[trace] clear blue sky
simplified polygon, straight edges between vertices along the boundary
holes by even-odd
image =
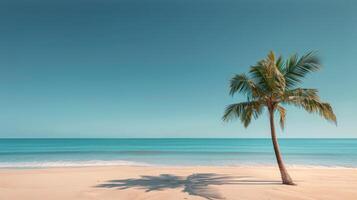
[[[335,0],[269,0],[103,0],[1,0],[0,5],[0,137],[269,137],[268,121],[265,115],[246,129],[238,122],[227,124],[220,121],[225,106],[238,100],[228,95],[228,82],[232,74],[246,72],[249,66],[265,56],[270,49],[288,56],[294,52],[303,53],[317,49],[324,65],[324,69],[308,78],[303,86],[318,88],[323,99],[332,103],[338,118],[338,127],[317,117],[294,108],[288,107],[286,131],[280,137],[357,137],[357,89],[357,24],[357,1]]]

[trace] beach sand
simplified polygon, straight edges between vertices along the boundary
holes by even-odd
[[[306,199],[340,200],[357,199],[357,169],[331,168],[290,168],[289,171],[298,186],[288,186],[280,184],[280,178],[278,169],[274,167],[145,167],[123,166],[111,166],[107,167],[56,168],[42,169],[0,169],[0,200],[110,200],[149,200],[220,199],[244,200],[248,199],[257,200],[299,200]]]

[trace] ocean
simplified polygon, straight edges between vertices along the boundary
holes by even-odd
[[[262,165],[275,165],[275,158],[272,145],[270,139],[222,139],[216,138],[214,139],[0,139],[0,168],[24,168],[57,167],[95,166],[126,165],[145,166],[149,165],[172,166],[239,166]],[[357,167],[357,139],[280,139],[279,141],[284,160],[288,166],[331,167]]]

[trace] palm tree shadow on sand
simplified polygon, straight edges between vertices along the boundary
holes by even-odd
[[[140,178],[134,179],[111,180],[106,183],[98,185],[95,187],[104,188],[114,188],[122,190],[130,188],[134,188],[143,189],[147,192],[154,191],[161,191],[167,189],[183,188],[182,191],[194,196],[199,196],[210,200],[214,200],[225,199],[219,192],[220,191],[210,186],[219,185],[263,185],[280,184],[280,181],[272,181],[251,179],[250,177],[246,176],[240,176],[232,177],[234,176],[221,175],[213,173],[199,173],[197,174],[193,174],[186,177],[179,176],[168,174],[162,174],[158,176],[141,176]]]

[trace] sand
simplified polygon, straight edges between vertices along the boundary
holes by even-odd
[[[189,199],[202,200],[206,199],[259,200],[300,200],[304,199],[339,200],[357,200],[357,169],[331,168],[290,168],[289,171],[298,186],[288,186],[280,184],[279,171],[274,167],[146,167],[124,166],[105,167],[59,168],[37,169],[0,169],[0,200],[120,200],[178,200]]]

